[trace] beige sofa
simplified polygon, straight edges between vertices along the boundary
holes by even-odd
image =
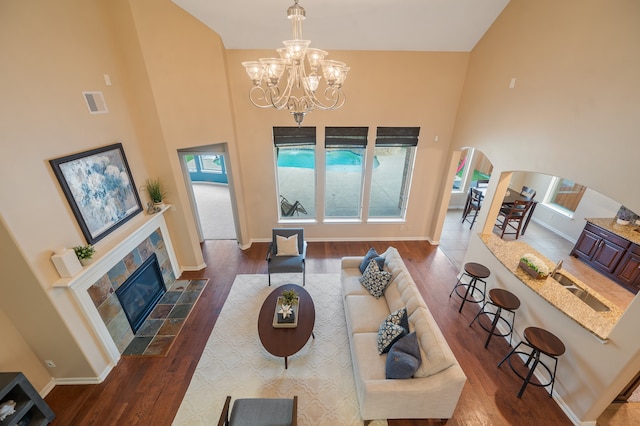
[[[359,266],[364,257],[343,257],[341,267],[341,281],[350,347],[361,417],[366,421],[376,419],[421,418],[448,419],[452,416],[466,381],[466,377],[427,307],[397,250],[391,246],[382,255],[385,259],[384,269],[392,274],[391,281],[383,296],[376,300],[358,280],[362,276]],[[420,348],[421,364],[411,379],[386,379],[385,372],[387,354],[379,355],[377,347],[377,338],[380,325],[390,313],[405,306],[409,319],[410,332],[416,331]]]

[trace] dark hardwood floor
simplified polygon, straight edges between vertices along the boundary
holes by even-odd
[[[266,274],[266,263],[264,259],[267,243],[253,244],[249,250],[241,251],[235,241],[207,241],[203,246],[204,257],[208,267],[202,271],[185,273],[182,279],[209,278],[209,283],[166,358],[122,358],[103,383],[96,385],[58,385],[46,396],[46,401],[57,415],[52,425],[170,425],[179,407],[207,340],[226,299],[236,274]],[[307,273],[339,273],[341,256],[363,254],[372,246],[381,253],[390,245],[398,249],[447,340],[468,378],[455,413],[447,425],[568,425],[572,423],[543,388],[529,386],[521,399],[516,398],[521,382],[505,364],[499,369],[495,366],[509,350],[507,342],[499,338],[492,339],[488,349],[483,349],[486,333],[476,324],[472,327],[467,326],[478,310],[478,306],[466,303],[462,313],[458,313],[459,299],[447,297],[455,282],[457,270],[438,248],[425,242],[400,242],[358,243],[310,242],[307,253]],[[439,421],[413,420],[391,420],[389,426],[439,425]],[[211,419],[210,425],[218,420]]]

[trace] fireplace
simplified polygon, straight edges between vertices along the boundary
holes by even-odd
[[[154,253],[116,290],[116,294],[134,333],[138,330],[149,314],[166,291],[156,254]]]

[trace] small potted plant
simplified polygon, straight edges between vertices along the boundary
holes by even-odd
[[[298,303],[299,297],[296,291],[292,289],[288,289],[290,290],[283,290],[281,294],[282,302],[282,304],[285,304],[291,306],[295,305]]]
[[[149,193],[149,197],[156,207],[164,208],[164,202],[167,197],[167,193],[159,179],[147,179],[145,183],[144,189]]]
[[[531,276],[535,279],[545,279],[549,275],[550,271],[547,265],[540,259],[534,255],[530,254],[524,254],[520,259],[519,266]]]
[[[283,290],[277,301],[277,324],[295,326],[296,324],[296,310],[295,306],[298,305],[299,299],[297,292],[292,289],[287,290]]]
[[[80,262],[84,266],[89,265],[93,260],[93,256],[95,253],[95,248],[91,244],[83,246],[75,246],[73,249]]]

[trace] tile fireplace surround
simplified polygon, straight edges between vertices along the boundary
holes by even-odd
[[[153,215],[144,215],[135,229],[131,230],[125,238],[112,247],[96,247],[98,257],[92,264],[85,266],[79,274],[71,278],[60,279],[54,283],[54,287],[65,288],[70,291],[77,302],[110,359],[115,364],[134,337],[133,332],[115,293],[116,289],[154,252],[157,256],[166,289],[170,289],[180,272],[164,217],[169,205],[160,212]]]

